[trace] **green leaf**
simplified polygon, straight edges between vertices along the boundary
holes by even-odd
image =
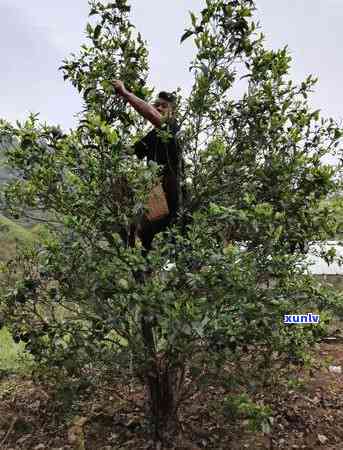
[[[86,28],[87,33],[90,35],[92,35],[93,31],[93,29],[90,23],[87,23]]]
[[[191,30],[186,30],[186,31],[182,36],[180,42],[181,43],[182,43],[188,38],[195,33]]]
[[[202,63],[201,65],[201,69],[205,76],[207,77],[209,74],[209,69],[206,65]]]
[[[194,13],[190,11],[189,13],[191,17],[191,21],[194,28],[196,24],[196,17]]]
[[[248,8],[242,8],[242,10],[240,12],[240,16],[243,17],[251,17],[251,10]]]
[[[107,80],[105,80],[100,83],[102,87],[106,93],[114,93],[114,88],[113,84],[109,81]]]
[[[118,280],[118,285],[121,289],[126,290],[129,288],[129,285],[127,280],[122,278]]]
[[[85,99],[88,97],[91,92],[95,90],[93,86],[89,87],[84,90],[84,94],[83,95]]]
[[[233,8],[229,5],[223,5],[223,8],[224,16],[229,17],[231,17],[233,13]]]
[[[94,32],[94,36],[93,34],[94,39],[98,39],[99,35],[100,35],[101,29],[102,28],[101,25],[98,24],[95,29]]]

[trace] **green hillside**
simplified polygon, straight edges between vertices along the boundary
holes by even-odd
[[[36,238],[36,233],[35,228],[28,229],[1,215],[0,216],[0,240],[1,244],[0,255],[0,261],[4,262],[15,255],[17,242],[28,243],[33,243]]]
[[[6,328],[0,328],[0,378],[4,373],[13,372],[21,373],[29,370],[29,366],[30,356],[24,351],[25,347],[25,344],[21,342],[19,344],[15,344],[9,332]],[[1,247],[0,252],[0,262],[5,262],[12,258],[16,253],[16,242],[29,243],[33,243],[36,238],[35,231],[37,226],[31,229],[24,228],[24,227],[1,215],[0,216],[0,243]]]

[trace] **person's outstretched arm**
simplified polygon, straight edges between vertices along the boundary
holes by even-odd
[[[132,107],[141,115],[146,119],[150,121],[154,126],[159,127],[162,125],[163,121],[162,115],[152,106],[143,100],[139,98],[132,93],[128,91],[125,87],[123,82],[115,79],[113,83],[117,93],[126,100],[127,100]]]

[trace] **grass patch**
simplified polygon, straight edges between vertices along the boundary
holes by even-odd
[[[0,215],[0,236],[10,240],[16,240],[16,239],[27,242],[34,242],[35,238],[32,232],[28,229],[14,222],[8,218]]]
[[[12,258],[16,255],[17,242],[32,244],[38,239],[35,233],[29,229],[27,229],[20,225],[5,217],[0,215],[0,241],[1,245],[0,256],[0,261],[5,262]]]
[[[2,328],[0,331],[0,374],[17,373],[24,374],[30,372],[32,365],[32,360],[29,354],[25,350],[25,343],[21,342],[17,344],[13,341],[12,336],[6,328]]]

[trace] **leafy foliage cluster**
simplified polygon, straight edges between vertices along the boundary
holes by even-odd
[[[194,73],[194,86],[188,99],[180,99],[179,113],[186,164],[185,178],[188,194],[177,224],[169,232],[155,238],[153,250],[145,260],[138,248],[127,248],[118,235],[141,215],[149,191],[156,181],[156,165],[146,167],[131,154],[130,146],[143,132],[143,120],[113,93],[110,80],[120,78],[139,97],[149,100],[153,91],[144,86],[148,70],[146,46],[140,35],[133,32],[127,0],[117,0],[111,3],[90,1],[93,24],[86,25],[90,44],[81,46],[81,53],[63,62],[63,73],[83,95],[85,106],[77,129],[64,133],[57,127],[40,125],[35,115],[17,126],[1,121],[0,134],[16,140],[6,152],[9,164],[21,172],[21,178],[9,183],[3,193],[2,202],[10,212],[22,212],[26,206],[49,211],[49,224],[39,243],[20,257],[23,277],[13,286],[12,266],[7,267],[6,293],[1,297],[1,310],[7,326],[26,343],[28,348],[39,363],[78,376],[87,367],[100,367],[125,376],[129,375],[148,387],[151,421],[160,440],[166,425],[174,422],[181,402],[210,383],[226,385],[231,377],[222,368],[234,361],[238,371],[242,351],[252,350],[261,372],[276,359],[304,356],[306,345],[314,342],[318,334],[313,326],[293,328],[282,324],[283,314],[338,309],[342,298],[322,286],[308,274],[306,259],[308,244],[334,237],[339,227],[329,203],[322,202],[341,190],[341,165],[333,166],[323,163],[323,157],[340,155],[341,128],[333,119],[325,120],[309,106],[307,98],[316,81],[311,75],[298,86],[287,77],[291,61],[288,50],[266,50],[263,38],[253,21],[254,2],[247,0],[208,0],[199,17],[191,13],[191,25],[181,39],[193,38],[198,52],[189,69]],[[236,82],[246,83],[246,91],[240,100],[232,100],[232,88]],[[136,272],[148,269],[153,273],[144,283],[137,283]],[[161,270],[170,261],[175,262],[171,271]],[[325,256],[333,261],[334,253]]]

